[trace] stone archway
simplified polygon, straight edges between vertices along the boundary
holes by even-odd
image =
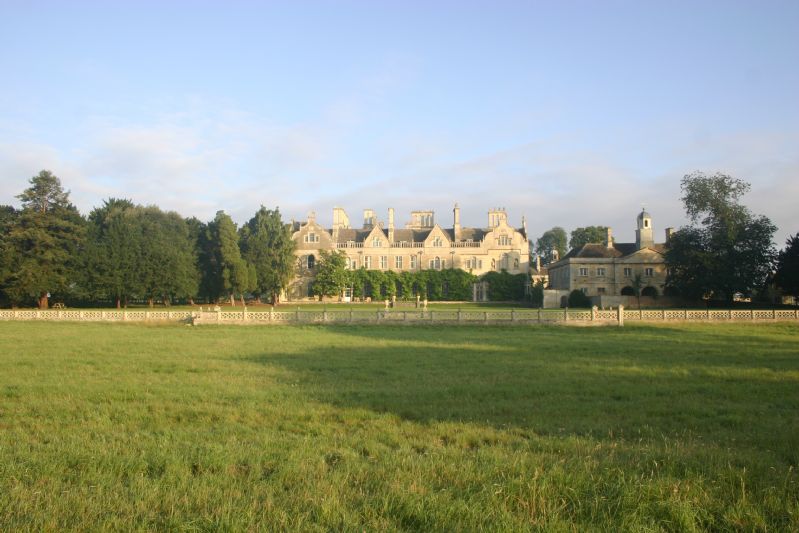
[[[656,288],[651,286],[646,286],[648,287],[643,288],[641,292],[642,296],[655,298],[658,296],[658,292]]]
[[[635,291],[633,287],[629,286],[625,286],[621,291],[621,295],[626,296],[635,296]]]

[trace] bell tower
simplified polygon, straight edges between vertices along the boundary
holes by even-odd
[[[653,246],[654,244],[652,221],[651,215],[643,209],[637,218],[636,241],[637,248],[640,249]]]

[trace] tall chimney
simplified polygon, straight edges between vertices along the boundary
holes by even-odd
[[[460,209],[457,203],[455,203],[453,211],[453,236],[455,241],[457,242],[461,240],[461,234],[460,213]]]
[[[674,229],[673,227],[668,227],[665,229],[665,233],[666,239],[665,243],[667,246],[669,245],[675,230]]]
[[[612,229],[611,227],[607,227],[606,234],[606,247],[609,248],[613,248],[613,244]]]
[[[388,238],[389,242],[394,242],[394,231],[395,227],[394,222],[394,208],[388,208]]]

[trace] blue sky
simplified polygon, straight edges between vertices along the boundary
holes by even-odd
[[[18,204],[14,197],[42,167],[58,174],[84,213],[109,197],[126,197],[208,220],[221,208],[243,223],[260,205],[279,206],[287,218],[303,218],[313,209],[322,222],[330,222],[333,205],[344,207],[355,222],[364,208],[374,208],[384,220],[387,207],[397,208],[397,223],[407,222],[410,209],[435,209],[439,223],[450,226],[452,203],[460,203],[463,224],[485,226],[488,207],[504,206],[515,225],[526,215],[532,238],[553,226],[611,225],[620,240],[632,240],[635,216],[643,203],[652,214],[657,231],[686,223],[679,199],[679,179],[691,171],[726,172],[753,184],[745,203],[778,224],[777,243],[799,230],[795,207],[799,186],[799,2],[271,2],[0,2],[0,203]]]

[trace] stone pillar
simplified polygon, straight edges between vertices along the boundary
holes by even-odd
[[[593,305],[591,309],[591,321],[596,321],[597,319],[597,311],[598,309],[596,305]]]
[[[618,325],[623,327],[624,323],[624,306],[619,304],[617,313]]]

